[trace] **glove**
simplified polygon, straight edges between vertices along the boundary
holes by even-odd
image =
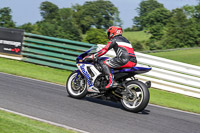
[[[94,54],[90,55],[87,56],[83,58],[85,59],[88,58],[94,60]]]

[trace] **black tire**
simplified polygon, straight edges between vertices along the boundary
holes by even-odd
[[[87,86],[85,78],[82,78],[83,85],[75,86],[72,85],[75,83],[74,80],[78,73],[79,72],[75,71],[71,73],[68,78],[66,84],[66,89],[70,97],[72,97],[78,99],[84,98],[87,94]],[[79,74],[80,78],[83,77],[81,73]],[[80,83],[78,84],[80,84],[81,81],[77,81],[75,81]]]
[[[147,87],[143,82],[135,80],[133,81],[133,80],[126,83],[126,87],[130,89],[135,87],[136,92],[135,90],[136,93],[137,91],[137,95],[141,95],[137,97],[139,99],[137,100],[137,99],[135,99],[136,101],[133,102],[133,104],[138,102],[139,103],[136,105],[137,104],[133,105],[130,104],[131,102],[128,101],[130,100],[125,100],[125,98],[121,99],[121,102],[122,106],[126,109],[124,110],[130,111],[136,113],[137,113],[144,110],[146,107],[148,105],[150,96],[149,91]],[[140,90],[141,92],[138,91]],[[140,100],[139,102],[138,100]]]

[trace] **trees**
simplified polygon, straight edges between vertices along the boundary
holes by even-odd
[[[98,0],[94,1],[86,1],[83,6],[77,5],[73,6],[74,14],[75,20],[76,18],[76,23],[78,24],[82,31],[82,33],[84,33],[92,27],[96,27],[98,29],[106,29],[110,27],[110,26],[114,24],[119,25],[121,24],[121,21],[119,17],[119,12],[117,8],[109,1],[101,0]]]
[[[59,9],[59,16],[57,20],[57,23],[59,23],[61,29],[59,29],[59,34],[58,32],[59,37],[65,38],[73,40],[81,41],[82,39],[81,35],[81,31],[76,23],[74,18],[73,15],[73,10],[70,8],[61,8],[63,9]]]
[[[30,32],[38,34],[37,33],[37,25],[33,24],[29,22],[30,23],[26,23],[22,25],[17,27],[17,28],[22,29],[26,30],[24,31],[27,32],[32,33]]]
[[[196,27],[197,26],[194,21],[193,19],[187,19],[187,18],[186,14],[185,14],[183,9],[178,9],[178,8],[172,11],[172,16],[169,21],[169,22],[166,27],[166,33],[163,38],[163,46],[165,46],[167,48],[177,48],[188,47],[192,47],[197,45],[198,35],[198,31]]]
[[[13,28],[15,27],[15,23],[12,19],[11,10],[9,7],[3,7],[5,8],[1,8],[0,11],[0,27]]]
[[[146,22],[144,18],[150,13],[156,9],[160,8],[164,8],[163,4],[162,4],[158,2],[156,1],[158,0],[143,0],[140,4],[138,8],[137,7],[138,14],[139,16],[133,18],[133,21],[136,26],[140,26],[143,30],[145,28],[146,24]]]
[[[110,1],[106,0],[96,0],[94,1],[87,1],[82,5],[75,5],[71,7],[73,8],[63,8],[61,9],[56,5],[48,1],[45,1],[40,4],[40,13],[42,17],[42,20],[37,22],[33,24],[29,23],[26,23],[20,26],[17,27],[19,28],[23,28],[27,32],[29,32],[39,34],[56,37],[65,38],[73,40],[81,41],[82,39],[82,35],[80,34],[85,34],[91,28],[103,29],[105,30],[112,25],[116,25],[120,26],[121,25],[121,21],[119,17],[119,12],[117,8]],[[9,8],[5,8],[0,10],[0,26],[7,27],[14,27],[15,25],[16,24],[12,21],[12,17],[10,14],[11,10]]]
[[[49,2],[45,1],[47,2],[42,2],[40,6],[41,14],[43,18],[43,20],[36,23],[38,32],[43,35],[51,36],[56,37],[65,38],[67,39],[81,41],[82,39],[81,34],[81,30],[79,30],[77,25],[73,16],[73,10],[70,8],[64,8],[60,9],[55,5],[53,3]]]
[[[162,37],[164,33],[163,30],[165,26],[168,22],[168,21],[171,16],[171,12],[164,7],[163,4],[157,2],[157,0],[144,0],[140,3],[139,8],[137,8],[139,16],[134,18],[133,20],[137,27],[140,27],[141,29],[145,29],[147,32],[152,34],[151,38],[150,39],[156,40],[160,40]]]
[[[160,40],[162,37],[164,33],[163,30],[166,25],[169,21],[169,19],[171,16],[171,12],[165,8],[158,8],[148,13],[147,14],[143,19],[145,29],[150,33],[152,34],[151,39],[153,39]]]
[[[44,2],[42,2],[40,6],[40,13],[44,20],[50,20],[54,19],[58,16],[58,12],[59,10],[58,6],[50,2],[46,1]]]
[[[108,40],[107,36],[103,29],[99,29],[91,28],[90,30],[86,32],[86,36],[84,41],[89,42],[87,43],[98,44],[105,44],[109,41]]]
[[[150,40],[149,40],[143,44],[149,45],[148,46],[150,50],[163,49],[176,48],[189,47],[200,46],[200,3],[196,6],[191,6],[187,5],[181,8],[178,8],[171,11],[167,10],[163,5],[159,3],[155,0],[143,0],[140,4],[139,8],[137,8],[139,16],[133,19],[136,26],[140,26],[144,30],[151,34]]]

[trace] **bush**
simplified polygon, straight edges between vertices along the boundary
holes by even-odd
[[[132,42],[132,44],[134,51],[141,51],[148,50],[148,46],[147,48],[146,43],[145,41],[136,41]]]
[[[86,32],[86,36],[83,41],[86,42],[94,44],[107,44],[108,41],[107,36],[103,29],[99,29],[91,28],[90,30]]]

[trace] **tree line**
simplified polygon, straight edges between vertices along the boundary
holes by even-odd
[[[30,23],[26,23],[17,27],[12,19],[11,12],[11,8],[7,7],[0,9],[0,27],[16,28],[25,29],[26,32],[44,35],[68,39],[72,40],[81,41],[86,41],[90,43],[106,43],[105,38],[107,38],[105,31],[112,25],[116,25],[121,26],[121,20],[119,17],[119,13],[118,8],[114,6],[112,2],[105,0],[98,0],[94,1],[87,1],[82,5],[77,4],[72,6],[71,8],[60,8],[56,5],[48,1],[42,2],[40,5],[40,13],[42,17],[42,20],[35,23],[34,24]],[[102,37],[102,39],[99,38],[91,40],[91,37],[87,37],[83,40],[83,35],[87,33],[92,35],[93,33],[98,34],[97,37]]]
[[[140,42],[136,42],[138,49],[145,50],[151,50],[166,49],[177,48],[198,47],[200,46],[200,2],[196,5],[194,6],[186,5],[181,8],[176,8],[171,11],[165,8],[163,4],[158,2],[157,0],[143,0],[137,9],[139,15],[133,18],[134,26],[128,30],[134,30],[138,31],[139,30],[143,30],[151,35],[150,39],[148,41]]]
[[[40,13],[42,17],[42,20],[35,23],[26,23],[17,27],[15,23],[12,19],[11,10],[9,7],[1,8],[0,11],[0,27],[4,27],[25,29],[26,32],[68,39],[72,40],[83,41],[96,44],[101,43],[107,43],[107,36],[105,31],[112,25],[121,26],[122,22],[119,16],[119,11],[117,7],[115,7],[113,3],[107,0],[97,0],[95,1],[87,1],[82,5],[77,4],[72,6],[71,8],[60,8],[56,5],[50,2],[46,1],[40,4]],[[158,2],[157,0],[142,0],[137,9],[138,14],[139,15],[133,18],[133,26],[124,30],[126,31],[144,31],[151,35],[150,39],[146,41],[141,41],[131,42],[136,50],[151,50],[164,49],[175,48],[196,47],[200,47],[200,1],[197,5],[193,6],[186,5],[181,8],[177,8],[171,11],[165,8],[163,4]]]

